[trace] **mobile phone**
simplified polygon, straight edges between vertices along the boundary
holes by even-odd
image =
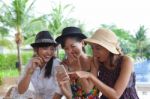
[[[65,74],[69,79],[69,76],[64,66],[65,65],[58,65],[60,66],[56,66],[56,71],[59,73]]]

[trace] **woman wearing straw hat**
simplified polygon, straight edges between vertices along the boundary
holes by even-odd
[[[28,91],[29,85],[32,85],[34,90],[30,91],[26,96],[28,96],[28,98],[37,99],[51,99],[54,97],[55,93],[57,93],[61,94],[59,87],[55,78],[56,70],[55,72],[55,67],[60,64],[60,61],[56,58],[55,57],[55,52],[57,44],[53,39],[49,32],[47,31],[42,31],[37,34],[35,39],[35,43],[32,43],[31,46],[33,47],[35,55],[34,56],[29,62],[26,67],[25,73],[24,74],[22,78],[19,82],[18,87],[18,92],[21,94],[26,94]],[[27,99],[27,97],[25,98]],[[54,99],[56,99],[55,97]]]
[[[95,70],[94,65],[91,57],[90,57],[85,54],[83,38],[84,39],[87,37],[81,32],[80,28],[74,27],[67,27],[63,29],[62,34],[62,35],[56,38],[56,40],[62,47],[65,51],[67,58],[63,60],[62,64],[63,64],[68,72],[72,72],[81,70],[85,71],[90,72],[94,75],[96,76],[96,68]],[[58,80],[60,77],[59,83],[62,90],[67,97],[71,96],[70,98],[71,99],[85,99],[87,96],[87,94],[91,89],[96,93],[92,94],[92,97],[95,99],[96,99],[98,91],[94,88],[93,90],[93,87],[94,85],[89,81],[83,78],[84,79],[74,79],[74,78],[70,76],[70,82],[71,90],[73,94],[73,96],[72,97],[70,93],[68,96],[68,93],[70,92],[64,92],[64,85],[62,85],[61,80],[63,80],[65,76],[61,75],[58,75]]]
[[[94,59],[97,64],[97,69],[99,70],[98,74],[98,78],[94,76],[93,75],[93,74],[83,71],[78,71],[72,74],[76,75],[76,77],[82,78],[86,78],[90,79],[99,90],[102,94],[101,98],[99,99],[139,99],[136,92],[135,85],[135,76],[133,70],[133,63],[131,59],[128,56],[122,55],[121,51],[118,45],[118,41],[116,36],[115,33],[107,29],[98,29],[93,35],[91,38],[85,39],[85,42],[90,44],[92,48],[93,52]]]

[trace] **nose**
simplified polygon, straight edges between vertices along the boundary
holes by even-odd
[[[70,47],[68,50],[68,54],[72,54],[73,51]]]
[[[98,56],[99,55],[98,51],[94,48],[93,49],[93,54],[94,56]]]
[[[46,50],[47,55],[52,55],[54,52],[56,50],[50,47]]]

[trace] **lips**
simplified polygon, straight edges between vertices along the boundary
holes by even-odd
[[[51,57],[49,56],[44,56],[43,58],[44,62],[48,62],[49,61]]]
[[[97,56],[96,59],[101,62],[103,61],[100,56]]]

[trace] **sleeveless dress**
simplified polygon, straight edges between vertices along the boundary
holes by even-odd
[[[72,99],[99,99],[98,95],[99,97],[99,90],[95,87],[93,87],[92,91],[91,89],[89,93],[86,93],[83,88],[79,79],[73,78],[70,79],[70,83],[72,94],[73,94]],[[90,70],[86,71],[88,72],[91,72],[91,67],[90,65]],[[71,72],[71,71],[67,65],[68,69],[68,71]]]
[[[73,95],[72,99],[99,99],[98,95],[99,97],[99,90],[95,87],[88,93],[87,93],[84,91],[80,81],[78,80],[80,79],[71,79],[71,90]]]
[[[120,74],[121,68],[121,63],[123,59],[123,57],[121,57],[119,61],[117,67],[116,65],[115,69],[111,70],[106,68],[105,66],[101,65],[99,68],[98,79],[100,80],[107,85],[113,88],[116,82],[116,81],[118,78]],[[127,87],[120,98],[121,99],[139,99],[136,92],[135,85],[135,73],[133,72],[130,77],[129,83],[128,83]],[[106,96],[102,95],[100,99],[108,99]]]

